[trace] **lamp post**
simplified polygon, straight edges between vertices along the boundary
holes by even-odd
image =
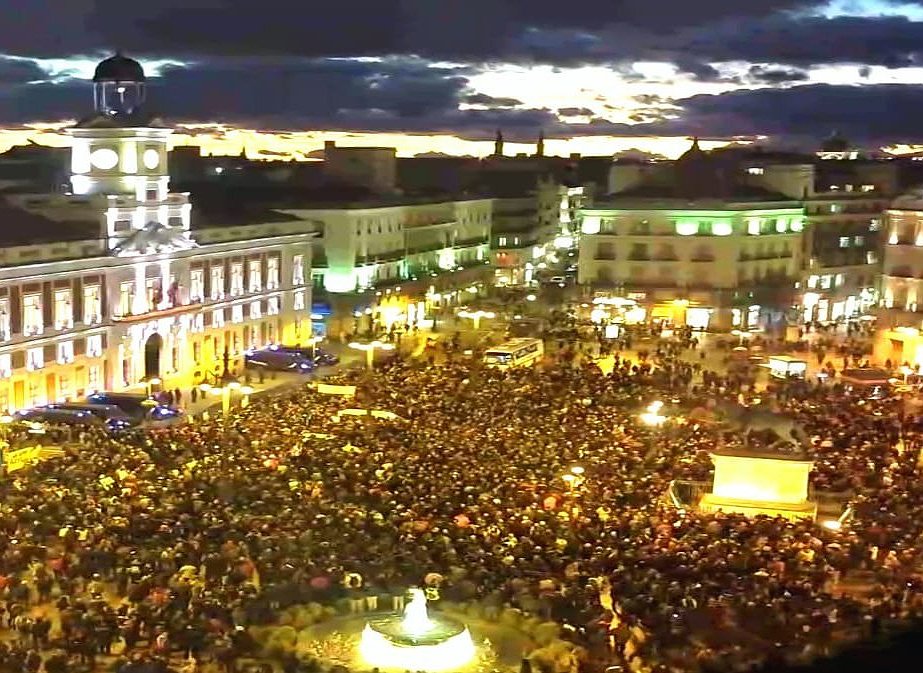
[[[250,396],[254,391],[253,387],[245,385],[240,388],[240,392],[242,396],[241,403],[242,408],[249,406]]]
[[[367,368],[371,371],[374,367],[374,354],[377,349],[384,350],[393,350],[395,345],[375,340],[367,343],[353,342],[349,344],[349,348],[365,351]]]
[[[473,330],[477,331],[479,329],[481,318],[493,319],[497,315],[493,312],[480,310],[474,311],[463,311],[458,311],[458,317],[472,319],[473,323]]]
[[[6,465],[6,457],[10,447],[9,437],[10,425],[16,420],[12,416],[5,414],[0,417],[0,473],[5,473]]]

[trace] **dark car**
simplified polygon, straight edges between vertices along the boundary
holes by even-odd
[[[46,407],[38,407],[17,412],[15,416],[16,420],[28,422],[43,423],[53,425],[89,426],[99,426],[105,424],[102,420],[88,411],[71,410]]]
[[[279,347],[272,347],[263,349],[247,351],[244,359],[246,368],[250,369],[274,371],[290,371],[302,373],[310,373],[314,368],[314,364],[309,355],[305,355],[299,350],[285,350]]]
[[[100,391],[86,396],[86,402],[93,405],[109,405],[117,407],[135,422],[141,422],[145,420],[150,410],[158,405],[156,401],[152,399],[147,395],[139,393],[133,393]]]
[[[340,360],[339,357],[320,348],[314,347],[314,348],[299,346],[294,346],[279,345],[270,347],[273,350],[281,352],[296,353],[309,360],[313,358],[315,366],[330,366],[338,364]]]

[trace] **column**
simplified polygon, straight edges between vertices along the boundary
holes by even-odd
[[[132,314],[139,315],[146,313],[148,309],[147,303],[146,282],[146,264],[143,262],[139,262],[134,265],[135,279],[135,290],[132,308]]]

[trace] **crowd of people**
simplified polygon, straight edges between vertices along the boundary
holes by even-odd
[[[110,664],[121,673],[157,673],[181,666],[234,671],[241,659],[259,654],[250,627],[274,622],[282,609],[298,603],[377,605],[373,597],[398,597],[427,580],[442,600],[511,607],[557,622],[581,653],[585,671],[636,660],[657,671],[690,671],[710,666],[740,671],[767,660],[807,660],[922,609],[917,575],[923,522],[923,484],[912,445],[916,429],[892,400],[865,400],[834,388],[806,386],[766,395],[762,403],[801,425],[815,463],[814,488],[848,494],[855,516],[842,529],[676,507],[665,495],[673,480],[707,481],[712,448],[746,441],[713,418],[694,421],[690,410],[717,402],[736,403],[738,391],[715,372],[706,376],[671,351],[643,365],[615,356],[612,371],[605,373],[565,348],[536,368],[500,372],[459,353],[436,365],[397,359],[377,371],[343,373],[330,381],[357,385],[355,400],[304,389],[257,400],[229,415],[117,438],[90,431],[79,449],[0,482],[0,598],[0,671],[66,673]],[[649,402],[669,398],[672,418],[660,427],[642,424],[637,417]],[[387,410],[398,416],[389,420],[336,414],[346,406]]]

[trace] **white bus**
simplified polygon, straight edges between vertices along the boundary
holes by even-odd
[[[542,359],[544,352],[544,345],[542,340],[533,338],[516,338],[507,341],[495,347],[489,348],[484,354],[484,362],[487,366],[503,369],[531,366]]]

